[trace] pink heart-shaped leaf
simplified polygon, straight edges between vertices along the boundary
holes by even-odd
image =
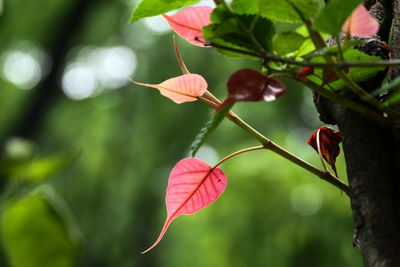
[[[146,253],[155,247],[161,240],[168,228],[171,222],[180,215],[188,214],[192,214],[202,209],[216,200],[225,190],[227,183],[227,177],[220,168],[213,168],[206,163],[196,158],[185,158],[176,164],[170,174],[167,188],[166,197],[167,217],[161,232],[155,243],[149,248],[141,253]]]
[[[362,37],[370,37],[375,34],[379,31],[379,24],[377,20],[369,14],[368,10],[364,6],[363,4],[360,4],[351,14],[344,23],[342,27],[343,31],[355,36]]]
[[[193,6],[186,9],[171,16],[164,14],[163,16],[167,21],[173,30],[179,35],[191,43],[195,45],[204,47],[205,45],[201,42],[205,42],[205,40],[202,36],[202,28],[207,25],[211,23],[210,19],[210,15],[213,9],[212,7],[208,6]]]
[[[173,101],[177,103],[191,102],[197,100],[198,97],[204,94],[207,89],[207,83],[204,78],[200,75],[196,74],[186,74],[173,78],[169,79],[159,84],[149,84],[131,81],[136,84],[155,88],[159,90],[161,94],[165,96]]]
[[[218,109],[221,109],[227,105],[235,102],[242,101],[264,101],[268,102],[273,101],[278,98],[282,96],[286,93],[286,86],[277,79],[267,77],[260,72],[250,69],[243,69],[238,71],[231,75],[227,83],[228,91],[228,97]]]

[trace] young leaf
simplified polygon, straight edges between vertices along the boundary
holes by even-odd
[[[316,30],[335,35],[339,33],[343,24],[347,18],[352,12],[363,0],[330,0],[328,4],[321,10],[317,16],[314,23],[314,27]]]
[[[362,37],[371,37],[379,31],[379,24],[377,20],[369,14],[368,10],[364,6],[363,4],[360,4],[351,14],[344,23],[342,27],[343,31],[355,36]]]
[[[234,104],[230,104],[225,107],[221,110],[216,113],[211,120],[209,120],[206,124],[200,131],[197,135],[190,148],[191,152],[190,152],[192,157],[194,157],[207,138],[219,125],[225,117],[233,105]]]
[[[337,176],[336,166],[335,165],[336,159],[340,152],[339,144],[341,141],[341,135],[339,131],[335,132],[334,130],[327,126],[323,126],[313,132],[311,136],[308,138],[307,143],[314,148],[321,157],[331,166]]]
[[[186,9],[171,16],[164,14],[163,16],[167,21],[173,30],[179,35],[191,43],[198,46],[205,46],[204,44],[205,40],[202,36],[202,28],[207,25],[211,23],[210,19],[210,15],[213,9],[212,7],[208,6],[194,6]],[[197,41],[200,40],[201,42]]]
[[[152,87],[158,89],[160,93],[170,99],[176,103],[180,104],[180,103],[196,101],[199,96],[203,95],[207,88],[207,83],[203,77],[197,74],[186,74],[173,78],[169,79],[159,84],[149,84],[132,81],[133,83],[144,86]]]
[[[153,245],[142,253],[146,253],[155,247],[161,240],[168,228],[171,222],[180,215],[188,214],[192,214],[202,209],[212,203],[224,192],[227,184],[227,177],[220,168],[213,168],[206,163],[196,158],[185,158],[176,164],[170,174],[167,188],[166,197],[167,217],[161,232],[159,236]]]
[[[142,18],[153,16],[160,15],[173,10],[199,2],[201,0],[171,0],[167,1],[163,0],[143,0],[132,13],[130,21],[132,23]]]
[[[228,97],[221,105],[218,109],[221,109],[227,105],[235,102],[242,101],[264,101],[269,102],[281,97],[286,93],[286,86],[279,81],[273,78],[269,78],[260,72],[254,70],[248,69],[243,69],[238,71],[231,75],[227,83],[228,91]]]

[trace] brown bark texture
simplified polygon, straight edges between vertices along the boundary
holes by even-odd
[[[342,134],[345,158],[350,190],[350,198],[353,216],[354,228],[353,243],[360,251],[365,267],[393,267],[400,266],[400,131],[398,127],[381,126],[357,113],[345,108],[341,105],[320,97],[316,97],[315,105],[320,114],[320,119],[324,122],[330,124],[337,124]],[[388,42],[390,29],[393,24],[391,58],[400,58],[400,0],[368,0],[364,3],[373,16],[382,24],[378,36],[368,39],[359,49],[371,55],[378,55],[384,58],[389,56],[383,46],[383,42]],[[367,92],[379,87],[388,71],[392,79],[400,75],[399,68],[396,67],[381,73],[371,79],[360,84]],[[339,93],[363,104],[361,99],[345,88]]]

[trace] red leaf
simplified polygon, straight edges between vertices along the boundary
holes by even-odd
[[[314,69],[311,67],[304,67],[296,74],[296,78],[300,80],[301,80],[308,76],[313,74],[314,73]]]
[[[186,9],[171,16],[165,14],[163,15],[173,30],[179,35],[191,43],[195,45],[204,47],[205,45],[201,42],[205,42],[205,40],[202,36],[202,28],[210,24],[210,15],[213,9],[212,7],[208,6],[194,6]]]
[[[171,222],[180,215],[188,214],[192,214],[202,209],[216,200],[225,190],[227,183],[227,178],[220,168],[216,168],[214,169],[206,163],[196,158],[185,158],[177,163],[171,172],[169,178],[166,196],[167,218],[160,234],[155,243],[149,248],[142,253],[148,252],[160,242]]]
[[[345,22],[342,27],[343,31],[355,36],[364,37],[371,37],[379,31],[379,24],[377,20],[369,14],[368,10],[364,6],[363,4],[360,4],[352,13]]]
[[[243,69],[238,71],[231,75],[227,83],[228,91],[228,98],[224,102],[219,108],[220,109],[229,104],[239,101],[264,101],[269,102],[281,97],[286,93],[286,86],[277,79],[267,77],[260,72],[254,70],[248,69]]]
[[[341,141],[341,135],[339,131],[335,132],[334,130],[327,126],[323,126],[313,132],[311,136],[308,138],[307,143],[315,149],[323,158],[329,164],[330,164],[336,175],[336,169],[335,165],[336,159],[340,152],[340,148],[339,145]]]
[[[340,79],[340,78],[332,68],[324,68],[323,71],[323,77],[322,86],[323,86],[330,83],[334,82]],[[351,70],[350,69],[349,67],[345,67],[344,70],[345,73],[347,73]]]
[[[195,101],[200,96],[204,94],[207,89],[207,83],[203,77],[197,74],[186,74],[173,78],[169,79],[159,84],[149,84],[131,81],[136,84],[155,88],[159,90],[161,94],[167,97],[173,101],[179,104],[179,103]]]

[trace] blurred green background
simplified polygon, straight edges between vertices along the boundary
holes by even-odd
[[[161,243],[147,255],[139,254],[153,243],[160,231],[166,215],[164,203],[165,191],[169,172],[175,163],[188,155],[190,145],[199,130],[211,116],[211,109],[198,102],[178,105],[160,95],[156,90],[137,86],[128,82],[127,77],[143,82],[157,83],[180,74],[172,44],[172,34],[160,17],[146,19],[132,25],[128,23],[130,13],[137,1],[117,0],[6,0],[0,2],[0,230],[0,266],[21,267],[115,266],[120,267],[175,267],[318,266],[361,266],[357,250],[352,247],[352,224],[348,198],[331,186],[282,158],[266,151],[258,151],[244,154],[225,163],[220,167],[228,174],[229,183],[226,191],[217,202],[192,216],[183,216],[174,221]],[[306,138],[321,124],[313,107],[311,95],[307,89],[288,83],[288,94],[283,98],[273,103],[240,103],[233,109],[245,120],[279,144],[320,167],[318,156],[306,143]],[[194,47],[178,38],[182,55],[191,72],[203,75],[208,81],[210,90],[221,98],[225,96],[225,82],[231,73],[242,67],[259,68],[259,62],[224,58],[212,49]],[[199,157],[211,164],[230,153],[258,143],[229,121],[224,121],[200,151]],[[346,179],[342,154],[338,161],[339,176]]]

